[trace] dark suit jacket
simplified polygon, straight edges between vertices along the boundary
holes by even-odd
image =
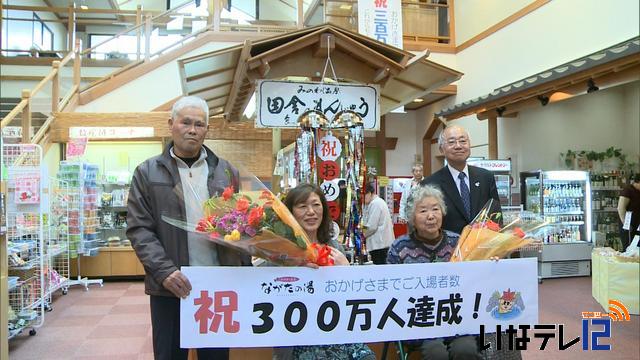
[[[472,221],[489,199],[494,198],[491,213],[501,213],[501,207],[494,176],[492,173],[484,169],[468,165],[471,205],[471,218],[467,218],[459,191],[447,165],[437,172],[426,178],[421,183],[422,186],[427,184],[438,187],[443,193],[447,212],[444,218],[442,227],[447,230],[460,234],[463,228]]]

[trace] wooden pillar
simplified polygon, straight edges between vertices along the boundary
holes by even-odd
[[[497,125],[497,117],[493,116],[488,118],[488,135],[489,155],[489,159],[497,159],[498,155],[498,148]]]
[[[432,174],[431,165],[432,160],[431,159],[432,154],[431,153],[431,140],[426,138],[423,138],[422,143],[423,173],[425,177],[430,175]]]
[[[303,0],[298,0],[297,3],[297,27],[300,29],[304,28],[304,11]]]
[[[277,154],[281,148],[281,128],[273,128],[272,131],[272,165],[275,166],[276,164]],[[281,177],[276,175],[272,175],[272,191],[275,195],[281,191],[280,182]]]
[[[81,80],[81,39],[76,39],[75,46],[75,54],[73,68],[73,82],[74,86],[78,85],[78,92]]]
[[[52,80],[51,103],[52,107],[51,110],[52,114],[58,112],[58,107],[60,99],[59,92],[59,81],[60,61],[53,61],[52,66],[54,73]]]
[[[136,60],[140,60],[141,54],[141,31],[142,31],[141,27],[138,27],[136,31]],[[138,26],[142,23],[142,7],[139,3],[136,8],[136,21],[135,25]]]
[[[67,49],[69,51],[73,51],[75,32],[75,10],[74,5],[70,5],[68,9],[68,13],[67,36],[68,34]]]
[[[380,158],[380,169],[378,169],[378,175],[386,176],[386,119],[384,115],[380,119],[380,130],[376,134],[376,145],[381,149]]]
[[[151,22],[152,16],[150,15],[146,15],[145,18],[145,62],[148,62],[150,59],[150,46],[151,40],[152,24],[152,20]]]
[[[27,89],[24,89],[21,94],[22,100],[27,100],[27,104],[22,111],[22,143],[27,144],[31,142],[31,123],[32,125],[31,116],[31,91]]]

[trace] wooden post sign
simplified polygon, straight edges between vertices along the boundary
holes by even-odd
[[[378,85],[321,83],[317,82],[297,82],[273,80],[259,80],[257,88],[257,108],[256,127],[265,128],[298,128],[298,119],[300,115],[309,110],[316,110],[323,113],[331,122],[336,114],[343,110],[351,110],[357,113],[362,117],[364,124],[364,129],[371,130],[379,130],[380,125],[379,116],[379,96],[380,90]]]

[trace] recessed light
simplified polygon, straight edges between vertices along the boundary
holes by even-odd
[[[424,101],[425,100],[421,98],[417,98],[412,101],[415,103],[420,103]]]

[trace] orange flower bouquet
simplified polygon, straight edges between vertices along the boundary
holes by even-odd
[[[547,225],[547,222],[540,220],[523,222],[521,218],[516,218],[508,224],[502,227],[493,219],[499,219],[500,214],[489,214],[493,200],[491,198],[472,222],[463,229],[450,261],[453,262],[479,260],[486,260],[495,257],[504,258],[514,251],[541,242],[533,236],[537,230]]]
[[[332,265],[332,261],[329,257],[330,251],[326,246],[312,243],[286,206],[268,190],[235,192],[234,188],[228,186],[221,195],[212,197],[204,202],[203,207],[204,215],[195,226],[174,219],[162,218],[166,221],[176,226],[201,234],[207,239],[217,244],[235,249],[280,265],[294,266],[309,263],[314,263],[321,266]]]

